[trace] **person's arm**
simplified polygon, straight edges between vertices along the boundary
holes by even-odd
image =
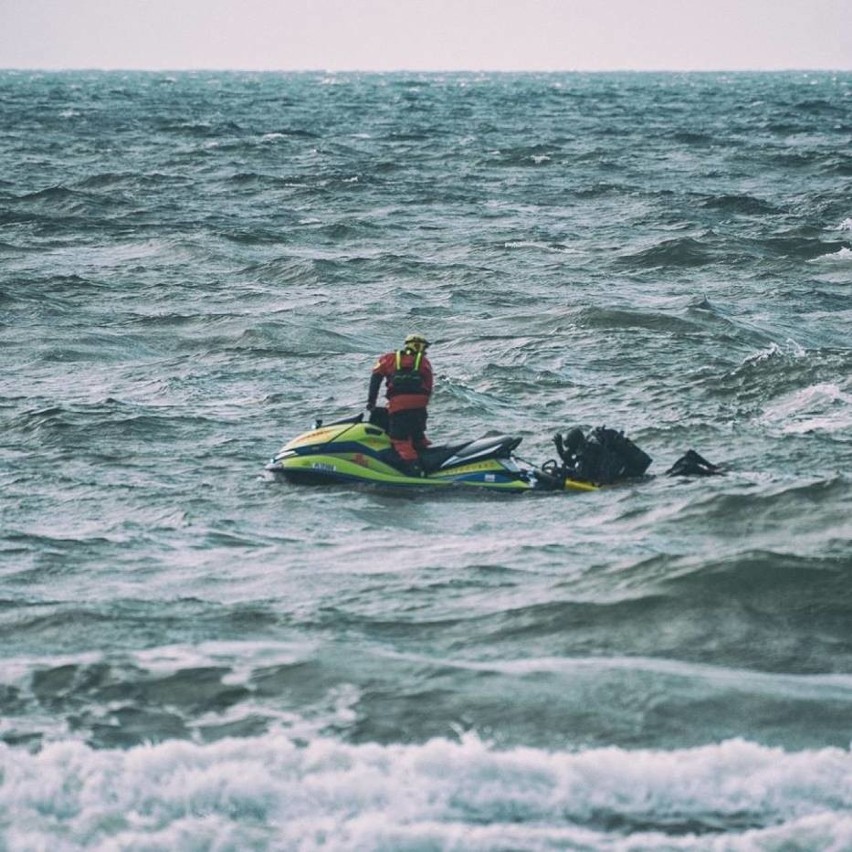
[[[373,410],[376,404],[378,393],[384,376],[381,373],[374,370],[371,376],[369,388],[367,407],[368,410]]]
[[[421,367],[421,372],[423,379],[423,386],[426,393],[431,397],[433,386],[433,373],[431,363],[424,357]]]
[[[367,409],[371,410],[375,407],[379,390],[387,372],[387,363],[386,365],[387,356],[383,356],[378,358],[372,372],[368,394]]]

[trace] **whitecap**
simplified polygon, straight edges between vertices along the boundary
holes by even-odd
[[[799,359],[805,357],[807,353],[803,346],[791,338],[787,338],[783,346],[777,342],[773,341],[765,348],[760,350],[744,359],[743,364],[754,364],[763,362],[772,359],[788,356]]]
[[[845,263],[852,260],[852,249],[843,245],[838,251],[820,255],[820,256],[809,261],[811,263],[841,262]]]
[[[830,748],[792,752],[740,740],[670,751],[599,748],[576,752],[521,747],[502,750],[472,734],[418,744],[350,744],[326,737],[303,743],[281,732],[204,744],[176,741],[121,750],[93,749],[80,742],[53,743],[34,755],[0,744],[0,804],[8,815],[5,838],[10,848],[182,848],[190,840],[200,848],[464,848],[693,848],[702,826],[724,840],[726,849],[758,848],[764,840],[779,848],[847,848],[852,832],[852,755],[848,749]]]
[[[782,397],[766,408],[760,419],[764,424],[778,426],[784,434],[800,434],[812,432],[840,433],[847,432],[852,426],[852,395],[835,383],[825,382],[797,390]]]
[[[580,252],[563,244],[550,244],[542,242],[525,240],[517,240],[513,241],[508,241],[504,243],[503,247],[507,249],[535,249],[548,252],[564,254],[579,254]]]

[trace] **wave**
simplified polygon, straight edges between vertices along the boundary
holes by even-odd
[[[7,658],[0,704],[4,719],[0,739],[13,743],[55,741],[69,729],[95,747],[127,746],[176,738],[207,741],[275,728],[285,710],[311,719],[315,733],[327,729],[352,742],[424,742],[459,725],[487,732],[503,745],[598,744],[653,747],[686,746],[741,735],[792,748],[847,744],[852,684],[847,671],[848,643],[842,632],[848,605],[841,582],[816,567],[799,587],[796,566],[762,564],[701,569],[685,560],[669,560],[653,588],[645,564],[631,569],[639,576],[621,600],[583,601],[584,589],[557,587],[555,602],[474,614],[450,607],[425,620],[391,613],[358,614],[328,607],[308,618],[317,628],[350,636],[351,649],[341,653],[335,641],[197,641],[198,635],[239,636],[281,624],[280,611],[260,604],[225,607],[187,598],[171,603],[135,600],[90,607],[39,602],[0,605],[3,623],[14,626],[18,643],[55,648],[51,656]],[[42,538],[41,571],[66,572],[70,557],[86,554],[110,563],[116,550],[71,532],[75,539]],[[150,648],[150,637],[167,633],[175,644]],[[218,550],[232,546],[214,533],[206,538]],[[91,652],[92,635],[110,651]],[[39,543],[34,536],[22,536],[11,545]],[[237,547],[270,544],[241,538]],[[813,637],[813,612],[819,614],[819,634]],[[54,645],[57,634],[63,636],[64,653]],[[403,649],[435,648],[431,655]],[[470,587],[468,600],[477,600],[476,586]],[[457,598],[459,583],[447,587]]]
[[[560,254],[576,254],[580,252],[565,243],[555,243],[541,242],[533,240],[517,240],[504,243],[504,247],[508,249],[529,249]]]
[[[8,420],[5,427],[9,435],[37,436],[41,447],[61,448],[70,451],[84,451],[87,456],[110,460],[123,457],[133,440],[146,441],[172,440],[182,432],[189,432],[208,422],[208,417],[202,414],[185,412],[177,413],[170,408],[127,403],[111,398],[101,402],[68,404],[24,411]]]
[[[609,330],[624,329],[651,329],[656,331],[677,334],[695,333],[701,327],[689,317],[682,317],[669,313],[649,310],[609,307],[591,307],[582,309],[576,312],[575,321],[578,326],[585,328]]]
[[[841,626],[846,613],[852,608],[852,600],[844,579],[844,543],[841,537],[833,554],[828,550],[819,556],[763,550],[729,553],[714,561],[704,560],[695,566],[687,556],[668,563],[669,576],[661,582],[661,589],[673,595],[680,604],[700,612],[704,603],[710,609],[734,597],[747,611],[732,614],[731,627],[742,615],[741,626],[752,624],[773,632],[779,627],[773,620],[780,616],[786,623],[785,630],[797,625],[805,631],[796,637],[790,635],[785,643],[780,632],[775,645],[766,645],[766,655],[756,648],[744,650],[744,658],[757,665],[760,658],[764,667],[776,669],[787,664],[786,671],[809,671],[808,667],[817,657],[802,656],[799,662],[782,663],[781,658],[789,653],[783,646],[800,641],[807,635],[806,625],[818,617],[826,636],[834,633],[835,655],[826,650],[815,671],[843,669],[843,656],[852,654],[852,647]],[[785,517],[801,516],[804,507],[814,502],[830,501],[838,495],[848,494],[848,484],[839,479],[832,483],[811,485],[785,491],[780,496],[718,495],[699,502],[688,510],[702,516],[721,530],[732,527],[721,519],[747,515],[755,518],[755,526],[766,518],[774,530]],[[838,529],[843,532],[843,513],[838,504]],[[791,523],[791,532],[806,534]],[[806,516],[800,526],[807,526]],[[775,656],[776,663],[766,663]]]
[[[437,739],[421,745],[347,745],[324,736],[304,745],[297,737],[272,733],[252,738],[201,744],[170,742],[121,750],[94,750],[74,741],[49,745],[35,755],[0,745],[0,791],[6,807],[5,840],[10,852],[31,848],[87,849],[97,847],[165,849],[203,847],[312,850],[322,848],[495,850],[509,848],[682,849],[845,848],[852,837],[852,755],[841,748],[788,752],[737,739],[686,750],[656,751],[609,748],[572,752],[520,748],[502,751],[469,734],[456,741]]]
[[[699,240],[689,237],[683,237],[663,241],[647,249],[634,253],[620,256],[618,262],[622,265],[638,269],[649,269],[661,267],[701,267],[714,261],[713,255],[708,246]]]
[[[140,175],[130,172],[114,172],[108,171],[89,176],[76,182],[74,186],[81,189],[100,189],[107,188],[128,183],[134,183],[139,179]]]
[[[765,247],[772,254],[784,257],[805,260],[811,260],[827,255],[832,255],[849,248],[844,241],[829,241],[819,238],[811,238],[792,235],[783,235],[774,237],[769,237],[760,241],[760,245]]]
[[[59,184],[39,191],[23,194],[15,199],[15,204],[24,206],[26,210],[38,210],[54,215],[65,214],[95,215],[111,208],[125,207],[132,202],[123,196],[115,193],[106,194],[102,193],[85,192],[78,189],[71,189]]]
[[[221,137],[243,136],[247,131],[236,121],[226,120],[203,122],[205,121],[178,121],[168,118],[155,120],[155,126],[158,132],[167,133],[173,133],[177,135],[206,139]]]
[[[837,382],[820,382],[790,392],[774,400],[765,407],[758,421],[763,425],[780,428],[783,434],[803,434],[824,433],[836,435],[840,438],[847,436],[852,432],[852,383],[846,391]]]
[[[672,659],[713,662],[717,664],[758,670],[809,673],[844,670],[852,658],[852,648],[843,624],[852,602],[844,584],[845,516],[839,504],[835,521],[835,547],[823,544],[826,554],[816,557],[766,550],[726,553],[715,560],[685,556],[655,556],[624,568],[616,577],[590,575],[562,585],[561,600],[498,612],[462,626],[472,647],[503,648],[524,647],[526,654],[551,650],[575,656],[595,647],[600,653],[659,655]],[[754,525],[768,525],[770,537],[785,516],[800,517],[791,529],[806,540],[809,516],[801,513],[811,500],[831,500],[834,494],[849,494],[849,485],[841,482],[834,487],[815,487],[760,501],[745,495],[714,495],[681,511],[676,522],[656,522],[655,535],[666,537],[696,519],[706,526],[708,535],[723,535],[739,528],[732,518],[754,515]],[[818,639],[809,629],[816,616],[821,626]],[[455,636],[456,627],[446,627]]]
[[[823,98],[811,98],[797,102],[794,106],[795,113],[805,113],[822,116],[848,118],[848,111],[841,106]]]
[[[700,267],[720,262],[737,265],[763,258],[773,260],[777,258],[808,261],[826,257],[836,257],[838,253],[849,250],[847,243],[841,240],[827,240],[820,236],[803,236],[788,234],[745,240],[728,239],[721,241],[709,232],[702,240],[688,237],[665,240],[640,251],[621,255],[615,262],[619,265],[639,270],[673,267],[678,268]],[[727,197],[713,201],[713,208],[746,215],[766,215],[767,211],[757,212],[752,202],[739,197]]]
[[[848,177],[852,176],[852,156],[838,154],[824,162],[821,167],[821,173],[843,177]]]
[[[301,285],[314,290],[321,282],[321,268],[318,260],[307,258],[295,258],[288,255],[276,258],[255,262],[240,269],[238,273],[240,277],[247,278],[252,281],[271,282],[281,285]]]
[[[776,206],[768,202],[750,195],[728,195],[708,196],[701,202],[701,206],[707,208],[735,214],[756,215],[775,214],[781,212]]]
[[[520,145],[499,150],[490,158],[482,163],[483,166],[516,167],[537,167],[560,161],[562,157],[561,153],[551,145],[536,144],[532,145]]]
[[[293,180],[285,177],[252,171],[238,171],[223,179],[226,184],[231,184],[241,187],[250,187],[262,192],[270,188],[291,188],[293,185]]]
[[[699,131],[689,131],[681,130],[671,134],[674,141],[682,144],[705,147],[711,147],[718,144],[718,139],[711,134]]]
[[[827,252],[819,256],[820,260],[832,262],[839,262],[848,263],[852,258],[852,247],[848,247],[843,245],[840,249],[834,252]]]
[[[806,389],[838,386],[838,393],[831,393],[832,405],[844,405],[843,396],[849,389],[838,385],[842,377],[848,376],[852,363],[852,351],[836,348],[804,349],[793,341],[776,342],[772,338],[781,336],[769,330],[764,331],[738,319],[722,319],[726,322],[730,322],[734,339],[740,338],[743,344],[759,343],[763,337],[763,348],[747,357],[738,365],[721,375],[717,371],[696,380],[696,387],[700,387],[712,398],[728,398],[737,403],[742,414],[748,412],[754,417],[781,415],[785,413],[780,407],[787,406],[786,413],[798,419],[812,409],[815,402],[820,402],[818,393]]]

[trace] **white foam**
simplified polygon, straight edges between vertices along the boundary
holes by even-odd
[[[243,683],[258,666],[290,665],[306,658],[315,648],[315,644],[304,642],[293,643],[260,641],[220,641],[210,640],[193,646],[179,645],[159,646],[141,650],[129,655],[137,665],[155,674],[166,675],[188,668],[210,666],[226,666],[233,669],[235,660],[239,663],[228,683]]]
[[[789,338],[785,341],[783,346],[775,341],[771,342],[765,349],[760,350],[744,359],[743,364],[753,364],[760,363],[775,358],[783,357],[787,356],[797,358],[802,358],[806,357],[807,353],[803,346],[791,338]]]
[[[821,255],[814,261],[821,262],[847,262],[852,260],[852,249],[843,246],[836,252]]]
[[[575,753],[522,748],[501,751],[469,734],[457,742],[437,739],[422,745],[353,745],[322,737],[303,746],[281,733],[250,739],[226,740],[205,746],[179,741],[124,750],[94,750],[76,741],[50,745],[35,755],[0,744],[0,811],[5,812],[5,847],[12,852],[28,849],[342,849],[532,849],[586,847],[605,849],[674,848],[796,848],[845,849],[852,840],[852,753],[838,748],[792,753],[738,740],[692,749],[665,752],[608,748]],[[672,824],[719,826],[719,836],[666,835],[665,827]],[[606,824],[623,826],[611,833]]]
[[[509,241],[504,243],[504,248],[511,249],[535,249],[547,252],[561,254],[580,254],[578,250],[569,247],[562,244],[551,244],[542,242],[526,240]]]
[[[232,641],[210,640],[191,646],[174,644],[143,649],[134,652],[107,654],[101,651],[40,655],[23,655],[0,661],[0,675],[5,683],[21,682],[30,677],[34,669],[46,669],[69,665],[90,666],[103,662],[118,663],[127,662],[154,675],[167,676],[188,668],[211,666],[223,666],[231,669],[227,683],[244,683],[259,666],[291,665],[310,657],[315,651],[317,644],[300,640],[296,642],[236,640]]]
[[[771,426],[779,426],[783,434],[800,434],[812,432],[841,433],[848,431],[852,426],[852,394],[846,392],[835,383],[819,383],[783,396],[765,409],[760,421]]]
[[[837,227],[837,230],[842,231],[852,231],[852,217],[844,219]]]

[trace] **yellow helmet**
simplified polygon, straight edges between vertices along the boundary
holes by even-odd
[[[404,345],[407,348],[417,351],[424,351],[430,344],[428,340],[422,335],[418,333],[412,333],[405,338]]]

